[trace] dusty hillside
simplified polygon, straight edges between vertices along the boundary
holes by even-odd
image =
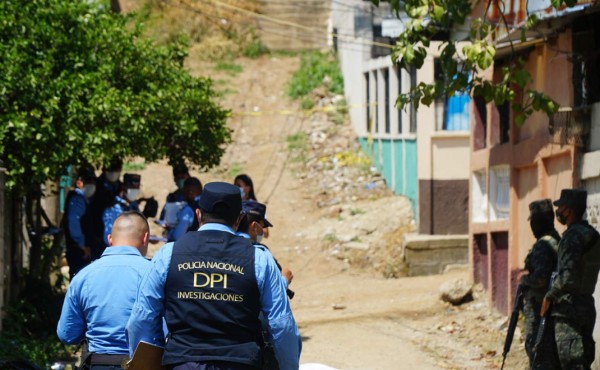
[[[219,167],[207,172],[191,171],[205,183],[212,180],[231,181],[238,173],[248,173],[253,179],[258,200],[268,204],[268,218],[275,226],[266,242],[280,262],[294,271],[295,278],[291,288],[297,292],[291,304],[303,337],[302,363],[317,362],[341,369],[499,369],[507,319],[494,313],[476,291],[474,301],[458,307],[450,306],[439,301],[438,287],[448,279],[468,278],[467,271],[455,271],[445,275],[411,278],[403,277],[401,241],[404,234],[415,229],[408,200],[390,193],[381,178],[362,155],[346,117],[340,99],[316,90],[313,96],[318,111],[307,114],[298,109],[299,104],[286,98],[285,87],[299,64],[298,57],[266,55],[256,59],[207,58],[207,49],[197,42],[191,46],[187,67],[196,75],[210,76],[221,95],[220,102],[233,112],[229,122],[233,139]],[[155,195],[161,203],[174,187],[170,168],[164,163],[147,165],[141,173],[145,195]],[[518,332],[505,369],[525,368],[523,344]],[[199,16],[180,8],[166,11],[179,16],[182,29],[188,29]],[[125,11],[136,8],[146,0],[120,0]]]
[[[408,203],[404,198],[392,195],[384,185],[382,179],[365,165],[348,124],[329,113],[304,114],[285,95],[285,85],[299,65],[297,57],[265,56],[258,59],[238,59],[236,72],[216,70],[215,64],[201,61],[192,54],[187,65],[193,73],[210,75],[223,93],[222,104],[233,111],[229,122],[234,138],[219,166],[207,173],[192,172],[204,182],[215,180],[232,181],[235,174],[246,173],[253,177],[258,200],[268,204],[268,218],[275,226],[266,242],[280,261],[294,271],[295,279],[291,287],[296,293],[292,306],[303,337],[302,363],[318,362],[340,369],[499,369],[506,318],[492,313],[481,298],[460,307],[452,307],[439,301],[438,287],[446,280],[456,278],[468,278],[466,270],[437,276],[387,279],[383,276],[403,276],[399,241],[404,233],[412,229],[413,221]],[[162,200],[173,187],[170,168],[164,164],[150,164],[142,171],[144,191]],[[505,368],[523,368],[524,352],[517,335]]]

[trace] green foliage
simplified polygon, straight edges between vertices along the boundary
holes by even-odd
[[[347,103],[345,99],[341,99],[340,101],[335,104],[335,110],[328,112],[328,118],[337,125],[340,125],[344,123],[348,118],[348,108]]]
[[[238,75],[243,71],[243,67],[241,65],[233,63],[234,62],[225,62],[221,61],[216,64],[214,68],[217,71],[222,71],[231,73],[233,75]]]
[[[315,107],[315,102],[310,97],[306,96],[302,98],[300,105],[301,109],[306,110],[310,110]]]
[[[288,95],[296,100],[307,95],[316,88],[325,85],[329,93],[336,94],[343,94],[343,77],[337,60],[334,55],[330,53],[310,52],[302,55],[300,67],[298,71],[296,71],[288,85]]]
[[[243,169],[240,163],[234,162],[228,170],[227,173],[229,178],[234,178],[238,175],[242,173]]]
[[[300,162],[304,161],[306,154],[307,149],[308,151],[308,135],[304,132],[298,132],[298,133],[291,135],[287,137],[288,150],[291,154],[292,161],[296,162]]]
[[[268,49],[258,37],[256,37],[250,41],[246,46],[243,51],[243,55],[250,58],[256,58],[260,56],[268,53],[269,51]]]
[[[127,162],[123,164],[123,170],[124,172],[137,171],[145,170],[146,164],[145,162],[139,162],[141,163],[135,162]]]
[[[498,28],[505,25],[496,25],[485,19],[478,18],[471,21],[468,40],[471,43],[460,50],[456,49],[459,42],[452,39],[442,42],[440,59],[443,78],[430,84],[420,83],[408,93],[400,95],[397,101],[397,106],[402,109],[410,103],[417,107],[421,104],[429,105],[437,99],[460,92],[471,92],[476,96],[482,96],[488,103],[494,101],[497,105],[507,101],[511,102],[517,124],[522,125],[528,117],[536,111],[540,111],[550,115],[558,111],[558,104],[543,93],[528,88],[532,79],[523,66],[523,61],[518,59],[511,60],[502,70],[503,76],[502,80],[493,82],[482,78],[480,72],[489,68],[494,62],[496,51],[495,41]],[[389,0],[396,14],[403,12],[409,17],[409,21],[405,23],[406,29],[399,37],[397,43],[394,47],[392,57],[395,63],[406,69],[422,67],[427,56],[427,49],[433,36],[441,34],[450,34],[458,27],[465,24],[475,2],[468,0]],[[537,21],[535,14],[530,14],[524,26],[521,37],[525,38],[525,31],[533,27]],[[576,0],[552,0],[552,7],[574,6]],[[522,95],[522,101],[515,100],[518,95]],[[380,0],[371,0],[376,6]]]
[[[13,360],[24,360],[33,362],[42,368],[49,368],[50,362],[62,359],[70,359],[74,351],[73,347],[61,344],[55,333],[64,297],[57,288],[41,282],[37,281],[32,283],[23,291],[20,299],[5,308],[7,316],[3,323],[3,330],[0,334],[0,359],[8,361]]]
[[[209,79],[192,77],[183,67],[187,45],[179,38],[171,45],[159,47],[140,37],[140,27],[127,25],[128,19],[94,3],[83,0],[64,1],[58,0],[5,0],[0,3],[0,157],[7,169],[7,187],[22,193],[58,176],[70,164],[92,163],[98,165],[114,156],[143,158],[149,162],[164,158],[185,159],[204,168],[217,164],[231,135],[224,124],[229,113],[213,101],[214,92]]]

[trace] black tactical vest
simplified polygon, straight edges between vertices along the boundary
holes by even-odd
[[[165,318],[170,333],[163,358],[163,365],[168,365],[188,362],[221,361],[235,362],[260,367],[260,350],[257,343],[260,324],[258,318],[260,310],[259,292],[255,274],[255,248],[248,239],[222,231],[205,231],[187,233],[175,243],[165,287]]]

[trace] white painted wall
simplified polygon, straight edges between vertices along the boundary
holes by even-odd
[[[344,79],[345,96],[349,107],[349,112],[351,121],[357,131],[366,129],[358,126],[358,122],[363,122],[366,115],[365,100],[365,90],[366,86],[363,74],[365,61],[370,57],[370,47],[368,43],[372,38],[372,29],[364,27],[363,21],[370,13],[370,4],[359,0],[343,2],[332,2],[332,26],[338,30],[338,55]]]

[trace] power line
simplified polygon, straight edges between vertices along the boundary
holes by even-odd
[[[363,51],[363,49],[351,47],[354,45],[368,45],[381,44],[358,39],[357,39],[352,35],[347,34],[331,33],[324,32],[313,28],[308,27],[311,31],[305,33],[301,33],[294,36],[295,38],[309,42],[314,42],[321,43],[323,47],[328,46],[328,34],[344,42],[338,44],[338,50],[357,51]],[[229,22],[234,23],[250,25],[256,25],[251,22],[243,22],[240,20],[233,20],[225,16],[210,14],[205,11],[179,0],[179,4],[175,4],[173,1],[167,0],[162,0],[169,6],[181,9],[188,10],[201,15],[207,18],[211,18],[219,20],[225,19]],[[265,33],[288,38],[291,37],[289,33],[276,32],[275,30],[262,28],[258,29]],[[220,22],[212,21],[217,26],[222,28]],[[386,48],[393,48],[393,45],[383,44],[388,46]]]
[[[249,15],[253,17],[274,23],[282,25],[289,26],[300,29],[305,30],[309,32],[315,32],[322,33],[322,30],[283,20],[275,18],[265,15],[250,11],[239,7],[224,3],[219,0],[205,0],[217,5],[233,10]],[[384,47],[385,48],[393,48],[393,46],[388,44],[373,41],[365,40],[356,40],[352,37],[348,37],[337,33],[336,37],[341,40],[351,42],[368,45]],[[330,35],[332,33],[327,33]],[[348,39],[353,38],[350,40]]]

